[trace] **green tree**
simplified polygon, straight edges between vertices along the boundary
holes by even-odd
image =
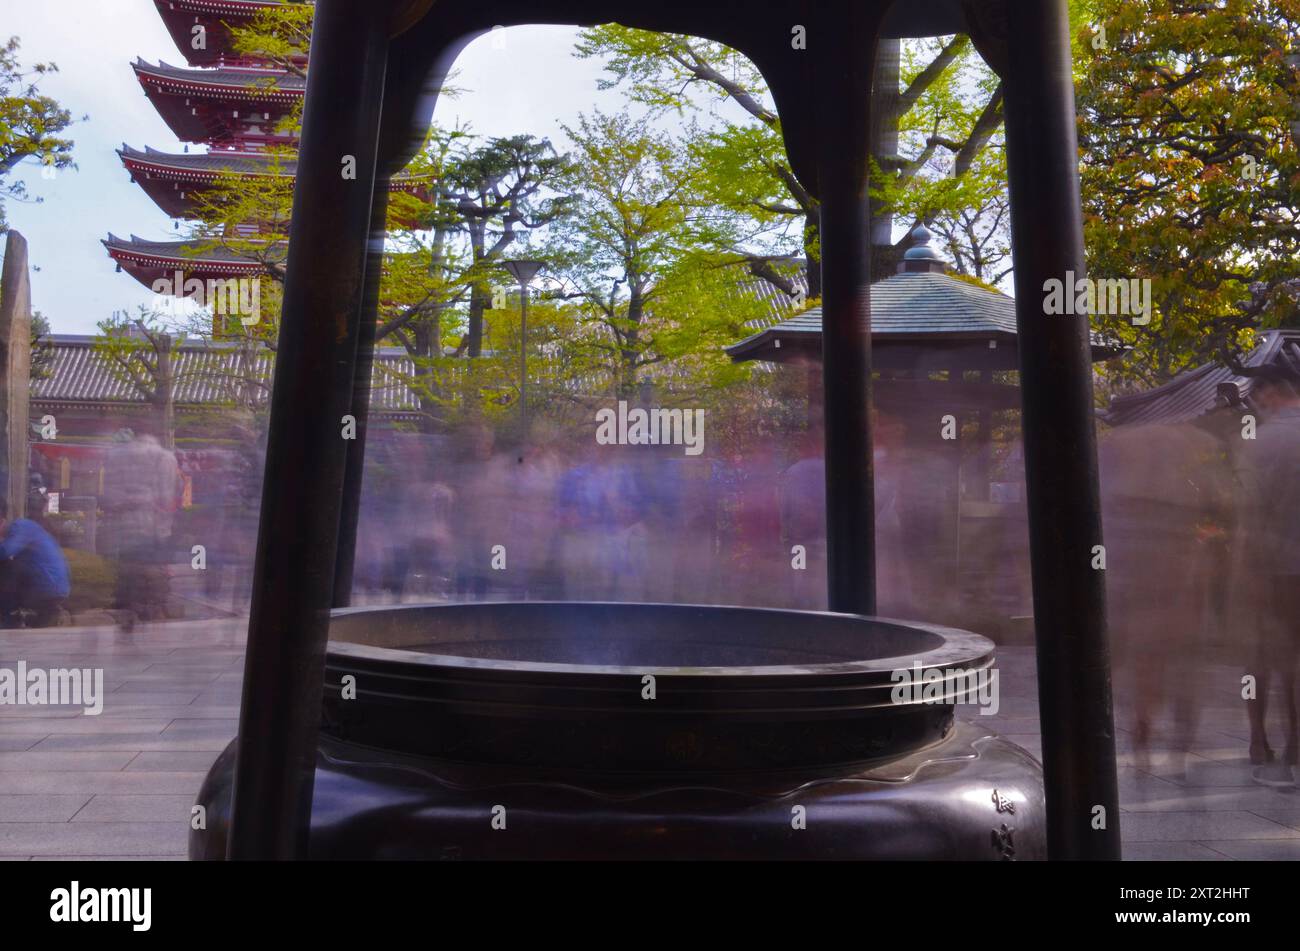
[[[689,145],[696,161],[713,172],[708,183],[708,199],[713,205],[749,216],[757,226],[743,245],[729,249],[754,275],[793,295],[789,257],[800,254],[813,264],[819,260],[818,205],[793,174],[785,154],[779,117],[761,75],[748,59],[724,45],[683,35],[651,33],[612,24],[585,29],[577,46],[578,56],[604,58],[608,75],[601,88],[623,87],[632,101],[656,110],[683,113],[729,102],[739,107],[744,118],[735,119],[715,109],[714,121]],[[934,225],[954,248],[964,248],[972,233],[978,237],[972,251],[958,256],[959,266],[978,267],[980,277],[998,277],[1006,227],[1004,209],[996,200],[1005,187],[999,136],[1001,120],[1001,85],[980,59],[965,36],[908,43],[897,73],[889,48],[882,49],[880,124],[873,173],[873,204],[878,218],[902,214]],[[888,276],[902,243],[877,256],[877,274]],[[809,268],[810,296],[820,296],[820,269]],[[986,220],[971,229],[958,217],[975,209]]]
[[[123,310],[98,323],[99,333],[94,340],[94,352],[116,378],[128,384],[149,406],[159,442],[166,449],[174,449],[176,373],[173,356],[175,337],[164,325],[160,317],[142,304],[134,317]]]
[[[1080,32],[1078,102],[1086,244],[1090,277],[1151,279],[1153,303],[1151,323],[1137,326],[1123,316],[1096,317],[1097,325],[1134,346],[1128,358],[1109,369],[1116,386],[1155,385],[1185,368],[1246,344],[1255,329],[1297,323],[1296,271],[1300,242],[1300,161],[1295,144],[1300,125],[1300,60],[1294,56],[1300,31],[1300,0],[1222,0],[1212,4],[1170,0],[1090,0],[1091,24]]]
[[[47,318],[40,311],[32,311],[30,325],[30,380],[35,381],[48,379],[53,372],[54,354],[53,344],[49,339],[51,329]]]
[[[7,181],[9,174],[21,161],[31,158],[47,167],[55,169],[75,167],[72,155],[74,142],[61,134],[73,123],[72,114],[51,97],[41,94],[39,88],[41,78],[58,71],[54,63],[37,63],[25,68],[19,61],[20,40],[12,36],[0,49],[0,232],[5,231],[4,196],[25,201],[28,196],[24,183]]]
[[[482,354],[483,316],[492,299],[491,285],[497,266],[517,240],[529,232],[560,220],[570,206],[570,199],[548,188],[571,167],[567,156],[557,154],[549,141],[526,135],[491,139],[473,146],[445,164],[441,185],[442,201],[453,211],[458,222],[454,228],[467,238],[471,262],[468,325],[463,347],[469,358]]]
[[[575,163],[566,186],[574,195],[577,212],[554,227],[547,258],[556,262],[564,284],[564,297],[578,303],[581,317],[577,335],[565,342],[566,358],[581,372],[598,368],[622,396],[631,394],[647,368],[659,365],[657,376],[679,389],[704,382],[715,384],[744,376],[744,371],[731,366],[720,348],[735,340],[763,305],[735,293],[739,277],[729,257],[717,251],[735,234],[733,216],[703,212],[706,173],[677,139],[651,128],[650,120],[598,113],[580,116],[577,126],[565,130],[574,144]]]

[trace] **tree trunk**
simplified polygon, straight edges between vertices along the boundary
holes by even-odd
[[[803,240],[805,259],[807,263],[808,298],[820,298],[822,294],[822,282],[820,249],[820,208],[815,206],[808,210],[803,231]]]
[[[481,357],[482,348],[484,312],[490,299],[490,289],[485,285],[477,282],[472,286],[469,311],[467,341],[468,345],[468,357],[473,358]]]
[[[878,166],[887,175],[892,168],[891,160],[897,155],[899,146],[900,72],[900,55],[901,41],[897,39],[882,39],[878,41],[876,70],[873,81],[872,138],[871,152]],[[895,274],[903,250],[895,248],[892,236],[893,211],[882,202],[874,198],[870,202],[870,221],[872,269],[873,281],[883,280]]]
[[[169,451],[174,450],[174,380],[172,364],[172,337],[164,333],[159,339],[157,349],[157,373],[155,395],[156,422],[159,441],[163,448]]]
[[[441,355],[440,332],[440,314],[435,314],[429,323],[420,323],[413,327],[414,345],[412,355],[415,359],[416,390],[421,414],[418,423],[419,432],[430,435],[436,431],[440,407],[441,389],[434,360]]]

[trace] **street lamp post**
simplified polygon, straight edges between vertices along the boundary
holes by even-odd
[[[521,443],[527,439],[527,427],[528,421],[526,397],[526,341],[529,285],[544,265],[542,261],[523,259],[502,261],[503,266],[519,284],[521,293],[521,332],[520,355],[520,405]]]

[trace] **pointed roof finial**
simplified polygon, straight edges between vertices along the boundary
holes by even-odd
[[[919,224],[910,232],[911,245],[904,254],[899,267],[899,273],[912,272],[945,273],[947,267],[937,251],[932,245],[933,233],[923,224]]]

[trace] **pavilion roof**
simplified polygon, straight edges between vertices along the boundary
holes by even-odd
[[[1222,363],[1213,362],[1182,372],[1163,385],[1138,393],[1114,398],[1106,409],[1098,415],[1110,425],[1189,422],[1230,406],[1247,404],[1256,381],[1256,377],[1238,374]],[[1254,349],[1241,360],[1241,366],[1252,369],[1275,365],[1300,375],[1300,329],[1284,329],[1262,332]]]
[[[870,314],[873,342],[880,344],[918,344],[935,347],[945,344],[981,344],[989,350],[1009,343],[1013,355],[1017,334],[1014,298],[943,273],[917,271],[899,273],[870,286]],[[817,306],[774,322],[725,350],[736,361],[757,360],[782,361],[796,354],[821,355],[822,309]],[[1107,345],[1103,339],[1094,334],[1093,359],[1105,359],[1118,352],[1118,348]]]

